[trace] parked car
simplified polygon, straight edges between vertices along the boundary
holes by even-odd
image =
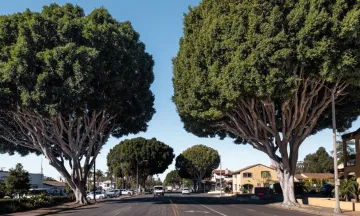
[[[130,190],[126,189],[120,189],[121,193],[121,195],[131,195],[134,193]]]
[[[325,184],[321,186],[320,191],[323,195],[328,197],[332,196],[332,191],[334,188],[334,186],[330,184]]]
[[[105,190],[105,195],[110,198],[116,197],[116,191],[114,190],[107,190],[106,192]]]
[[[153,197],[158,196],[164,196],[164,187],[160,185],[161,186],[154,186],[153,194],[155,196]]]
[[[190,190],[187,188],[183,188],[182,190],[182,194],[185,194],[190,195]]]
[[[103,199],[107,197],[108,196],[104,193],[100,191],[96,191],[95,194],[95,199]],[[91,192],[87,194],[87,199],[88,199],[90,200],[94,198],[93,193],[94,192]]]

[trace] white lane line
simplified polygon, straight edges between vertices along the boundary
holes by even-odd
[[[125,211],[126,211],[130,209],[134,206],[138,204],[139,203],[134,203],[136,204],[131,205],[126,208],[121,208],[120,211],[113,215],[114,216],[120,215],[119,214],[124,212]]]
[[[250,209],[246,209],[249,211],[254,212],[256,210]]]
[[[191,200],[193,202],[200,205],[201,206],[210,210],[218,214],[224,216],[228,216],[224,214],[213,209],[209,207],[196,202],[197,201]]]

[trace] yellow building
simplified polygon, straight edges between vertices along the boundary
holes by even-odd
[[[278,182],[277,174],[276,173],[275,169],[273,169],[267,166],[260,164],[256,164],[233,172],[233,192],[236,193],[254,193],[254,188],[257,187],[267,187],[274,183]]]

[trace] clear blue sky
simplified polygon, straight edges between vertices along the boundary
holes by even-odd
[[[179,40],[182,35],[183,23],[183,14],[188,11],[188,6],[195,6],[201,1],[197,0],[122,0],[104,0],[100,1],[90,0],[59,1],[37,0],[10,0],[2,2],[0,9],[0,15],[5,15],[17,12],[21,12],[28,8],[32,11],[40,11],[42,6],[55,2],[61,5],[68,2],[80,5],[85,10],[86,14],[90,13],[93,9],[103,6],[119,21],[130,20],[136,31],[140,33],[140,39],[146,44],[147,52],[153,55],[155,62],[154,72],[155,74],[155,81],[152,86],[152,90],[155,95],[155,103],[156,113],[150,123],[147,132],[122,138],[124,139],[140,136],[147,138],[155,137],[159,140],[173,147],[176,155],[195,144],[205,144],[217,150],[222,155],[222,167],[234,170],[257,163],[261,163],[265,165],[269,165],[270,161],[266,155],[254,149],[248,145],[236,145],[229,139],[225,140],[200,138],[188,133],[183,129],[183,125],[171,100],[173,93],[171,78],[172,78],[172,65],[171,60],[177,53]],[[330,130],[325,130],[305,140],[300,149],[299,160],[302,160],[306,154],[314,152],[318,147],[323,146],[330,152],[332,148],[332,136]],[[11,156],[4,154],[0,156],[0,167],[4,167],[8,169],[15,166],[18,162],[22,163],[29,172],[36,173],[40,173],[41,157],[30,155],[25,157],[21,157],[17,155]],[[106,156],[110,149],[123,140],[111,138],[103,148],[97,160],[97,167],[104,171],[107,171],[106,160]],[[45,159],[43,161],[43,168],[45,176],[51,176],[57,178],[59,175],[55,169],[51,167]],[[173,163],[166,172],[160,175],[162,179],[169,170],[174,169]],[[352,130],[360,127],[360,121],[354,123]]]

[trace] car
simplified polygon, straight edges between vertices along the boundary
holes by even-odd
[[[156,186],[154,186],[153,194],[155,196],[153,197],[158,196],[164,196],[164,187],[160,185]]]
[[[334,188],[334,186],[330,184],[325,184],[321,186],[320,191],[323,195],[328,197],[331,196],[332,196],[332,191]]]
[[[110,198],[116,197],[116,191],[114,190],[107,190],[106,192],[105,190],[105,195]]]
[[[185,194],[190,195],[190,190],[187,188],[183,188],[182,190],[182,194]]]
[[[133,191],[126,189],[120,189],[121,193],[121,195],[132,195],[133,193]]]
[[[95,200],[96,199],[103,199],[107,198],[107,196],[104,192],[100,191],[96,191],[95,194]],[[92,199],[94,198],[94,195],[93,197],[94,193],[92,192],[91,192],[87,194],[87,199],[91,200]]]

